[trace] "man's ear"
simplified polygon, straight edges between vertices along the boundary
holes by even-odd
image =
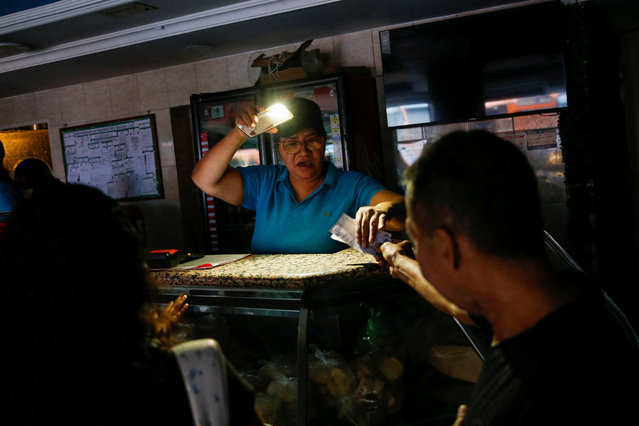
[[[433,237],[433,246],[437,254],[440,258],[451,271],[455,270],[459,267],[460,253],[455,234],[449,229],[443,227],[439,227],[434,230]]]

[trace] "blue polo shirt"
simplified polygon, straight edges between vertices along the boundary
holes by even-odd
[[[330,228],[335,224],[343,212],[354,218],[359,207],[369,205],[374,195],[385,187],[375,179],[358,172],[338,170],[332,163],[327,163],[327,173],[322,185],[301,202],[296,201],[293,189],[290,183],[288,170],[282,165],[274,165],[238,167],[243,179],[244,193],[243,207],[256,211],[256,222],[252,242],[252,253],[331,253],[346,248],[346,245],[330,238]]]
[[[20,201],[22,197],[20,193],[12,184],[4,182],[0,182],[0,213],[7,213],[11,212],[16,204]]]

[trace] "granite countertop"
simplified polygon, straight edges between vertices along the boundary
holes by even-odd
[[[373,256],[349,248],[338,252],[330,254],[255,254],[236,261],[205,270],[173,270],[153,271],[152,275],[160,285],[237,287],[284,288],[291,289],[302,289],[307,286],[338,279],[343,280],[377,279],[381,278],[388,279],[390,276],[387,270],[379,265]]]

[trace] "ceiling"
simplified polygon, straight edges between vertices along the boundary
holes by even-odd
[[[3,0],[0,5],[0,97],[10,96],[212,58],[247,52],[257,52],[264,49],[368,29],[394,26],[404,23],[521,3],[533,3],[540,0],[247,0],[142,0],[137,2],[129,0]],[[639,29],[639,6],[637,0],[590,0],[604,7],[615,30],[621,32]]]

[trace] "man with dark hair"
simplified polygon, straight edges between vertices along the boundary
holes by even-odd
[[[514,144],[505,144],[487,131],[466,133],[459,132],[448,135],[445,143],[433,145],[428,154],[419,159],[417,165],[408,169],[405,178],[417,218],[424,227],[423,231],[430,233],[439,225],[445,225],[449,232],[458,231],[468,235],[484,252],[511,257],[522,255],[541,256],[543,251],[542,217],[534,172],[524,156]],[[427,217],[421,217],[422,212],[427,213]]]
[[[470,401],[460,408],[457,425],[499,425],[598,424],[615,424],[634,419],[631,408],[637,392],[628,391],[625,384],[635,383],[639,377],[636,340],[628,338],[626,331],[612,314],[599,288],[583,276],[560,273],[553,270],[545,256],[541,213],[534,172],[521,151],[511,143],[484,131],[452,132],[426,148],[422,156],[406,173],[407,230],[413,243],[416,260],[409,259],[402,245],[386,243],[380,249],[393,275],[406,281],[437,307],[458,317],[488,324],[492,330],[493,342]]]

